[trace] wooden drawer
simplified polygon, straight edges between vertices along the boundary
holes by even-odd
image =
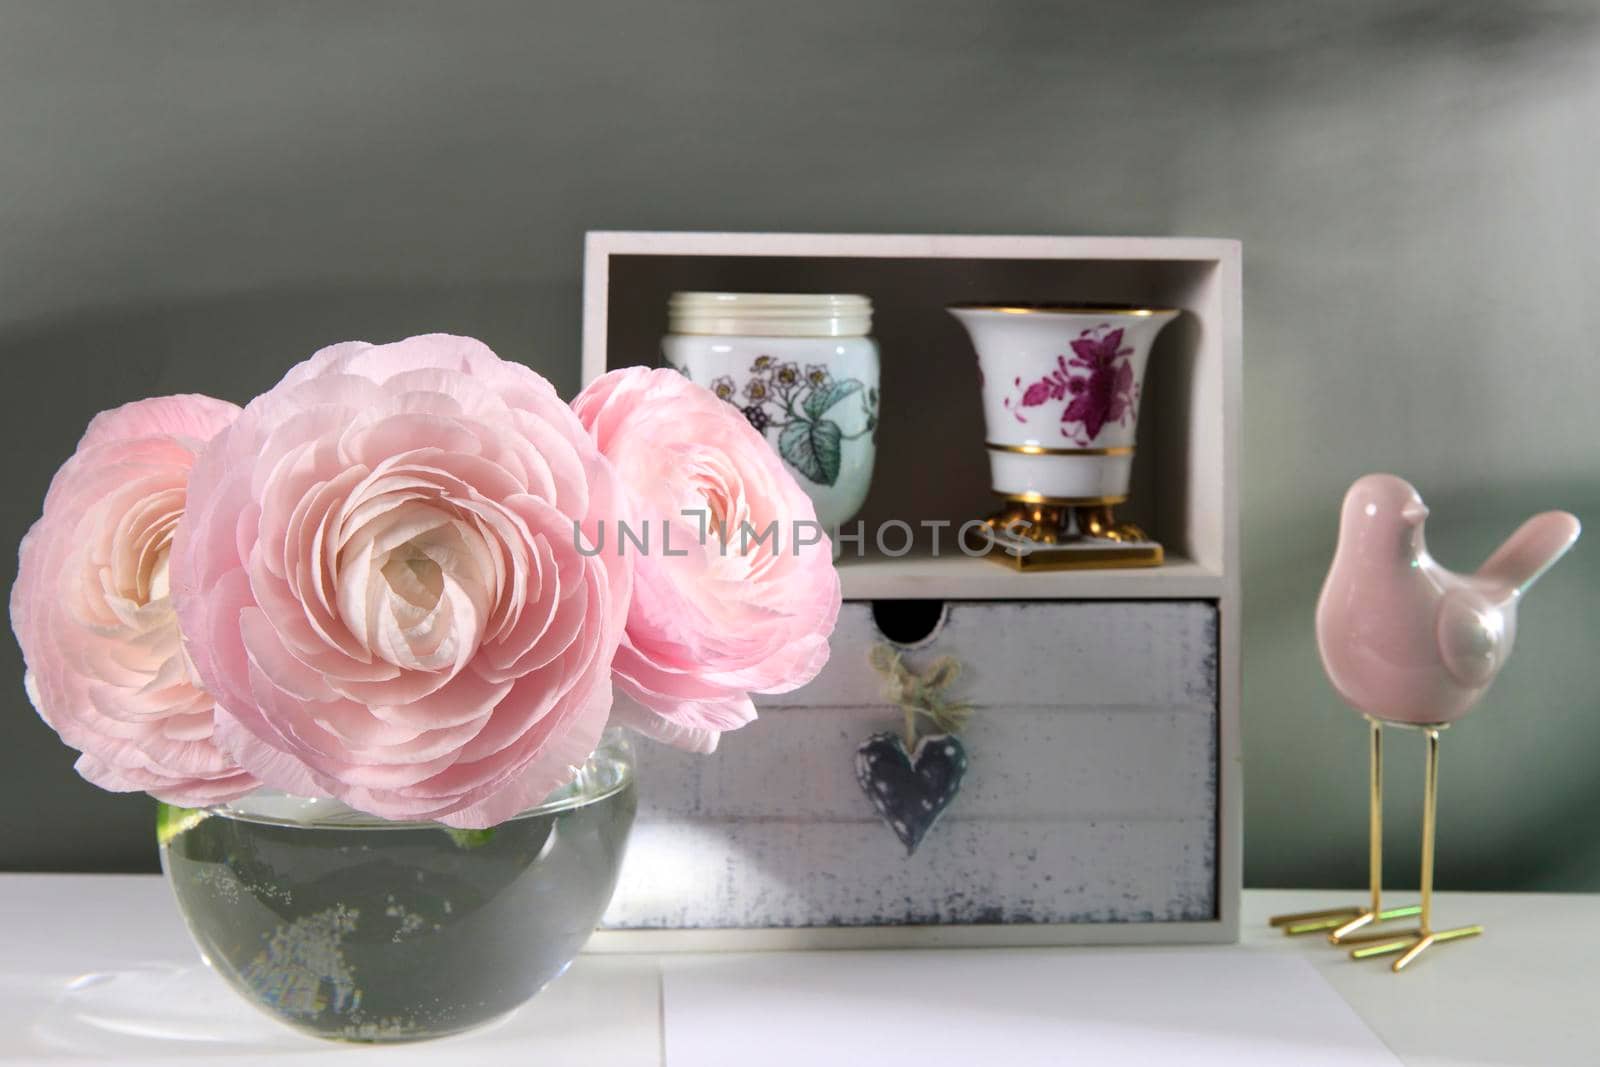
[[[762,699],[760,720],[723,738],[720,752],[708,758],[641,744],[639,818],[604,930],[791,931],[790,937],[703,941],[694,946],[781,944],[972,943],[1230,939],[1218,920],[1219,747],[1218,610],[1215,601],[955,601],[931,636],[902,650],[914,668],[947,653],[961,660],[965,671],[950,692],[977,708],[962,736],[969,762],[961,792],[912,856],[879,817],[854,777],[856,747],[874,732],[899,730],[902,713],[884,700],[867,651],[882,638],[870,602],[845,603],[826,670],[797,693]],[[883,928],[983,928],[977,937],[883,938]],[[1150,928],[1164,925],[1188,931],[1172,938]]]

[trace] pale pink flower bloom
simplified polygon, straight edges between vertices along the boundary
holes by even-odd
[[[647,553],[625,546],[635,558],[634,598],[613,670],[619,689],[615,718],[650,735],[687,748],[711,751],[721,734],[756,718],[750,693],[786,693],[810,681],[825,664],[842,597],[829,541],[817,524],[813,504],[765,440],[737,410],[672,370],[634,368],[610,373],[591,384],[572,405],[627,487],[633,514],[652,539]],[[606,553],[616,551],[616,530],[609,530]],[[764,535],[775,525],[776,541]]]
[[[172,588],[196,670],[217,698],[221,744],[266,784],[296,794],[330,794],[351,806],[389,819],[435,819],[466,828],[493,825],[540,801],[588,758],[606,724],[611,702],[610,666],[630,603],[631,558],[586,555],[578,535],[622,514],[621,490],[609,465],[546,379],[467,338],[431,334],[381,346],[351,342],[321,350],[255,401],[200,459],[191,480],[193,508],[174,553]]]
[[[202,395],[156,397],[99,414],[51,483],[41,516],[21,542],[18,577],[11,596],[11,622],[27,666],[26,689],[39,714],[81,755],[75,767],[90,782],[113,791],[146,791],[174,805],[197,806],[232,798],[254,789],[256,782],[213,743],[213,701],[190,675],[169,593],[169,556],[174,533],[184,515],[190,470],[201,447],[240,413],[237,406]]]

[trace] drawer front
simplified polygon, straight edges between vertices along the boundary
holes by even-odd
[[[758,721],[723,738],[719,752],[707,758],[641,744],[639,815],[616,895],[602,925],[608,929],[742,929],[926,925],[1205,922],[1217,917],[1218,750],[1217,609],[1212,601],[951,602],[932,636],[902,651],[906,665],[923,670],[941,655],[955,656],[964,669],[948,694],[976,709],[960,736],[969,762],[962,789],[911,856],[862,792],[855,775],[856,749],[873,732],[901,730],[904,715],[883,697],[883,680],[867,659],[873,645],[884,640],[868,603],[845,604],[828,665],[814,683],[792,694],[763,698]]]

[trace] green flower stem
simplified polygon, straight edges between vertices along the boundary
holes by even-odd
[[[156,818],[156,828],[158,844],[165,845],[211,815],[210,811],[203,809],[189,809],[158,802]]]
[[[463,849],[473,849],[486,844],[492,840],[495,834],[495,827],[474,830],[445,827],[445,831],[457,847]]]

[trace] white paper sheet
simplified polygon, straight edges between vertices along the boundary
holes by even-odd
[[[814,1067],[831,1065],[988,1067],[1015,1064],[1162,1064],[1285,1067],[1394,1067],[1399,1061],[1305,960],[1225,948],[1200,947],[1179,949],[1066,949],[772,954],[673,957],[662,962],[666,1067]]]

